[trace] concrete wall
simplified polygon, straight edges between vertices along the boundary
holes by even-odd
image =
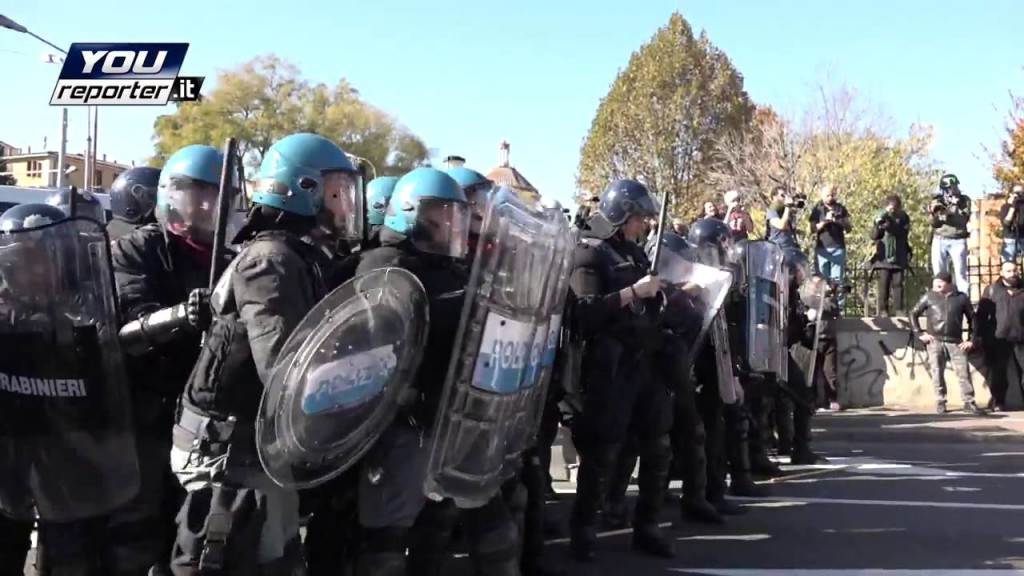
[[[909,323],[905,318],[843,318],[837,324],[838,364],[837,368],[839,401],[843,407],[856,408],[885,406],[929,411],[934,409],[935,397],[932,381],[934,362],[923,345],[915,338],[911,338]],[[974,353],[971,357],[971,375],[978,404],[983,406],[991,399],[985,378],[982,354]],[[951,367],[947,367],[945,378],[947,386],[947,398],[951,409],[959,408],[960,403],[958,382]],[[1024,404],[1019,388],[1011,384],[1007,402],[1010,408],[1023,408]]]

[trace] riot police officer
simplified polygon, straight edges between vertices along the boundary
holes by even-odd
[[[745,398],[728,403],[722,401],[722,389],[730,384],[720,381],[717,365],[719,354],[701,354],[696,360],[694,370],[699,386],[698,402],[707,434],[708,472],[707,498],[720,512],[728,514],[740,512],[724,499],[726,466],[730,477],[729,491],[738,496],[759,496],[765,493],[752,480],[749,446],[749,420]],[[735,250],[732,232],[724,222],[711,218],[697,220],[690,228],[688,240],[698,254],[698,260],[714,266],[732,268],[735,280],[743,277],[742,268],[736,265],[743,252]],[[720,312],[726,319],[728,342],[714,342],[709,333],[706,343],[713,350],[717,347],[729,347],[732,365],[744,390],[750,390],[749,374],[743,374],[741,358],[745,351],[747,290],[742,281],[734,281]]]
[[[31,535],[34,524],[31,520],[15,520],[0,512],[0,574],[7,576],[22,575],[28,554],[31,547]],[[13,231],[25,228],[25,220],[40,222],[56,222],[66,217],[61,210],[48,204],[22,204],[6,211],[0,218],[0,230]],[[0,293],[5,301],[16,295],[11,293],[13,288],[11,276],[17,269],[23,275],[25,262],[4,262],[10,266],[0,266],[0,275],[4,280]]]
[[[573,317],[587,345],[580,382],[585,387],[582,413],[577,417],[572,434],[581,457],[576,496],[571,517],[571,550],[577,561],[594,561],[597,513],[607,493],[609,481],[622,447],[631,432],[638,434],[641,463],[639,485],[640,492],[634,516],[633,547],[656,556],[673,557],[674,545],[660,533],[658,522],[663,503],[671,455],[670,439],[671,415],[668,389],[654,365],[653,356],[664,345],[656,297],[663,287],[658,277],[649,275],[650,261],[637,243],[646,232],[647,220],[658,214],[648,188],[634,180],[616,180],[603,192],[596,212],[591,215],[575,253],[570,285],[575,298]]]
[[[399,177],[386,176],[373,179],[366,186],[366,198],[367,222],[369,226],[368,244],[363,248],[369,250],[380,246],[379,234],[385,218],[389,201]]]
[[[469,255],[475,254],[476,244],[479,238],[487,203],[494,184],[482,174],[474,170],[461,166],[455,166],[445,170],[446,173],[458,182],[470,205],[471,213],[470,218]]]
[[[424,356],[414,382],[417,401],[401,407],[399,415],[379,439],[361,464],[358,493],[359,523],[364,533],[364,546],[359,557],[357,573],[366,576],[394,576],[407,574],[406,549],[414,544],[410,532],[427,500],[422,491],[431,447],[423,441],[429,437],[459,325],[468,275],[465,263],[469,230],[469,204],[457,181],[442,171],[431,168],[417,168],[397,180],[380,235],[381,247],[360,255],[357,275],[383,268],[401,268],[414,274],[422,283],[430,303],[430,329],[425,343]],[[484,531],[471,528],[467,532],[478,539]],[[498,565],[491,573],[505,574]],[[423,558],[418,551],[411,558]],[[507,561],[515,561],[513,553]]]
[[[109,192],[111,219],[107,224],[108,235],[113,239],[120,238],[135,228],[156,222],[154,211],[157,203],[157,193],[161,169],[149,166],[132,167],[118,176],[112,184]]]
[[[133,322],[122,331],[129,373],[133,383],[137,433],[136,441],[144,484],[137,499],[111,524],[124,535],[115,542],[125,555],[133,552],[142,559],[148,557],[150,565],[167,563],[174,540],[174,521],[185,494],[172,471],[170,462],[171,434],[177,401],[199,355],[202,317],[207,316],[216,211],[223,160],[221,152],[210,146],[190,145],[171,155],[159,177],[154,206],[149,206],[147,179],[152,176],[151,167],[133,169],[118,178],[111,205],[118,221],[140,225],[112,243],[112,258],[122,317]],[[139,520],[149,521],[154,528],[138,528]],[[163,574],[168,568],[160,566],[157,573]],[[185,314],[172,313],[176,306]]]
[[[90,192],[72,188],[58,191],[47,198],[46,203],[59,208],[67,215],[71,215],[72,209],[72,194],[74,191],[74,216],[89,218],[101,223],[106,223],[106,212],[100,200]]]
[[[816,354],[814,343],[819,337],[818,328],[821,324],[817,317],[819,310],[810,306],[818,304],[824,295],[825,285],[824,279],[811,276],[809,260],[802,251],[791,249],[786,251],[785,262],[789,276],[789,319],[787,325],[787,342],[790,352],[787,356],[790,363],[788,388],[780,393],[776,405],[776,421],[779,428],[779,455],[790,455],[792,464],[806,465],[827,463],[827,459],[816,454],[811,448],[811,422],[814,414],[817,394],[813,374],[806,373],[808,366],[813,366],[812,362],[801,362],[797,359],[809,359]]]
[[[254,444],[254,426],[263,388],[270,382],[281,347],[309,310],[327,293],[322,279],[326,258],[324,252],[301,239],[326,223],[321,213],[330,194],[341,209],[356,205],[354,182],[341,181],[335,191],[328,190],[321,153],[335,151],[305,146],[309,140],[286,138],[270,147],[262,162],[249,213],[237,239],[245,242],[241,252],[223,274],[210,300],[212,318],[200,356],[185,387],[175,431],[172,462],[188,494],[182,514],[171,567],[176,576],[193,575],[209,570],[230,574],[291,574],[302,562],[299,539],[298,493],[275,484],[260,467]],[[333,214],[328,220],[362,223],[362,214]],[[195,525],[196,518],[208,519]]]

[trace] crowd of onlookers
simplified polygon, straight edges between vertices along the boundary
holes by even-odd
[[[1024,396],[1024,292],[1017,266],[1024,253],[1024,183],[1013,184],[999,214],[1002,236],[1000,277],[984,290],[978,303],[971,302],[968,274],[970,199],[961,192],[959,179],[953,174],[944,174],[926,210],[931,232],[930,261],[933,278],[931,288],[908,308],[906,283],[914,255],[909,238],[912,223],[899,195],[891,194],[873,218],[869,236],[875,247],[868,263],[877,282],[877,309],[879,316],[909,316],[912,328],[927,348],[936,368],[932,372],[936,394],[936,408],[939,413],[947,412],[945,366],[951,365],[958,380],[965,411],[975,413],[985,411],[976,405],[968,355],[974,353],[981,362],[992,394],[988,409],[1004,411],[1010,382],[1016,382]],[[847,236],[852,228],[852,216],[839,199],[839,188],[826,183],[817,190],[818,199],[810,206],[806,197],[780,186],[772,190],[763,225],[755,223],[739,191],[733,190],[723,193],[721,203],[711,200],[704,202],[696,219],[717,217],[728,224],[737,239],[765,238],[785,248],[800,247],[799,220],[806,216],[813,239],[813,262],[817,272],[835,286],[845,284],[848,268]],[[837,353],[835,339],[825,335],[820,348],[823,388],[822,407],[838,409],[836,390]],[[672,230],[685,236],[689,224],[686,219],[677,217],[671,220]],[[837,291],[841,311],[846,291]],[[591,206],[584,204],[580,210],[585,214]]]

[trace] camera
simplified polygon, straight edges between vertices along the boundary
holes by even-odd
[[[806,195],[802,194],[793,194],[786,197],[788,205],[797,209],[803,209],[806,205]]]

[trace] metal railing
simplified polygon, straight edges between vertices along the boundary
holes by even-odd
[[[847,269],[845,283],[853,289],[846,296],[844,304],[844,315],[848,317],[875,316],[880,314],[878,298],[878,270],[862,266]],[[903,274],[905,307],[909,311],[925,292],[930,289],[934,275],[929,266],[912,266]],[[969,262],[967,268],[971,301],[977,303],[986,287],[999,277],[1000,264],[997,260],[983,263]],[[890,309],[894,311],[895,303],[890,292]]]

